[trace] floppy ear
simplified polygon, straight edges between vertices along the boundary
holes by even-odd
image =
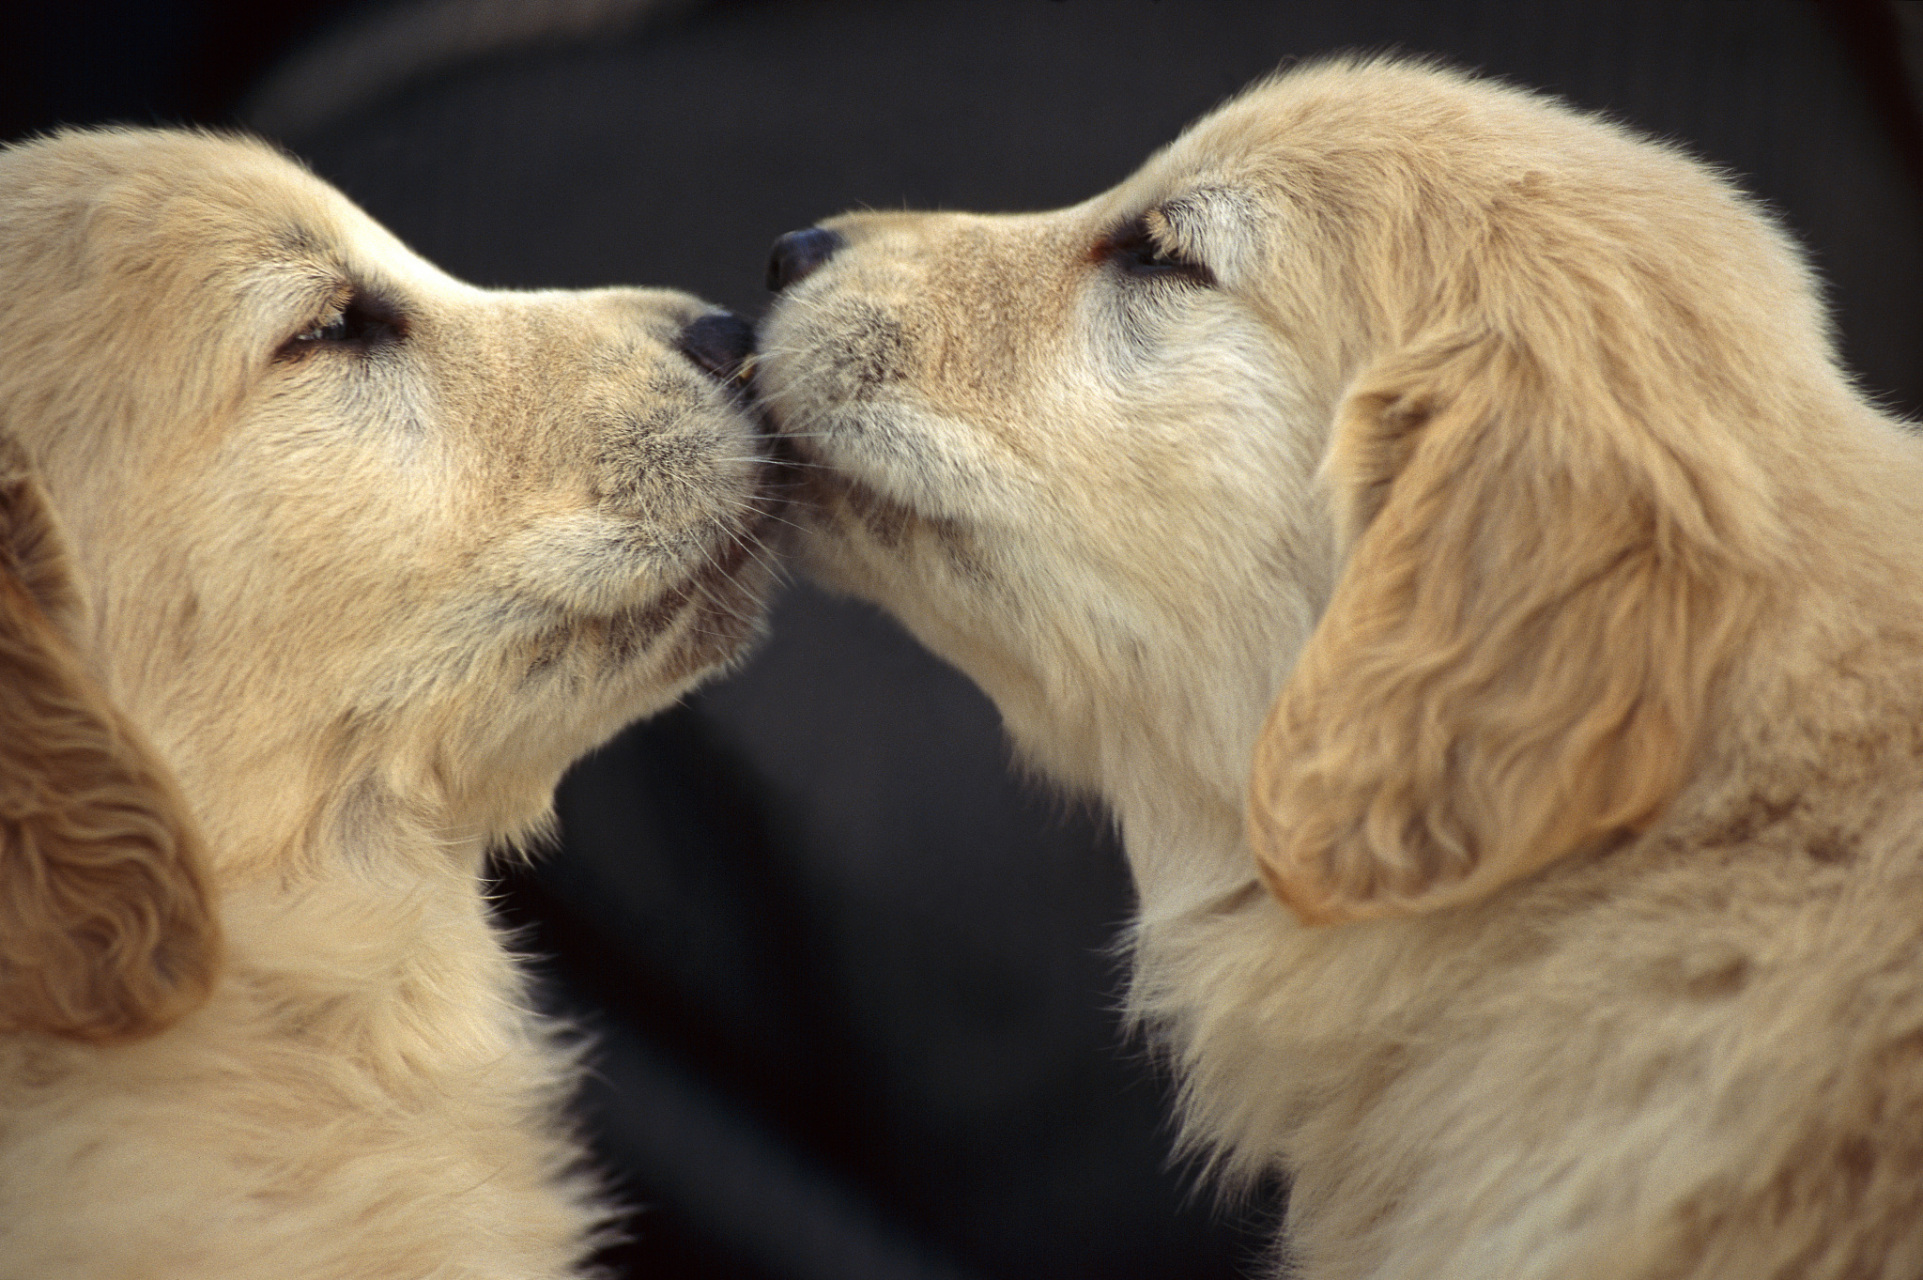
[[[0,438],[0,1031],[34,1030],[91,1040],[127,1038],[158,1031],[199,1004],[212,985],[220,941],[202,877],[198,840],[166,773],[89,678],[69,643],[79,611],[50,510],[36,480]]]
[[[1326,470],[1350,556],[1325,614],[1270,713],[1254,754],[1249,823],[1252,847],[1269,888],[1309,924],[1415,913],[1474,900],[1565,855],[1611,844],[1651,824],[1685,781],[1712,682],[1751,606],[1718,531],[1728,527],[1679,423],[1664,427],[1592,385],[1559,388],[1548,364],[1489,334],[1437,336],[1388,356],[1358,379],[1341,406]]]

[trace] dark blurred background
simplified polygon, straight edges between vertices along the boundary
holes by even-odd
[[[283,0],[280,4],[105,1],[12,7],[0,27],[0,138],[71,122],[189,122],[248,127],[280,140],[447,270],[488,286],[671,283],[756,315],[766,248],[774,236],[849,205],[1035,209],[1077,200],[1117,180],[1191,119],[1255,76],[1300,57],[1351,47],[1422,51],[1538,86],[1690,146],[1767,199],[1812,252],[1830,287],[1844,353],[1868,391],[1911,416],[1923,406],[1923,9],[1915,0],[918,0]],[[561,795],[563,847],[501,881],[502,910],[541,956],[544,997],[591,1029],[600,1044],[582,1112],[605,1166],[639,1212],[607,1262],[619,1274],[752,1280],[1190,1280],[1252,1273],[1282,1195],[1224,1208],[1170,1161],[1165,1079],[1115,1016],[1123,975],[1108,948],[1132,905],[1121,858],[1099,815],[1014,779],[992,707],[872,611],[795,585],[775,609],[775,638],[735,675],[620,738],[573,773]]]

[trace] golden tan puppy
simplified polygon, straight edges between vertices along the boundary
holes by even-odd
[[[324,184],[259,144],[170,131],[71,132],[0,152],[0,1273],[28,1280],[572,1276],[602,1215],[561,1118],[572,1056],[534,1016],[482,899],[484,854],[540,832],[561,769],[628,720],[662,705],[731,657],[758,626],[762,531],[772,500],[761,443],[725,387],[752,337],[741,323],[670,291],[488,293],[443,276]]]
[[[786,293],[765,329],[760,385],[781,426],[820,464],[812,564],[826,580],[882,603],[988,690],[1022,749],[1053,776],[1104,795],[1122,824],[1140,896],[1133,1003],[1180,1066],[1186,1137],[1229,1178],[1292,1170],[1288,1246],[1303,1277],[1716,1277],[1734,1280],[1923,1276],[1923,445],[1863,401],[1840,371],[1801,255],[1755,206],[1690,158],[1530,94],[1411,64],[1333,61],[1265,82],[1196,125],[1119,187],[1068,210],[1023,216],[856,214],[783,239],[771,271]]]

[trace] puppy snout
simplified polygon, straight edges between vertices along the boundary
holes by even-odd
[[[751,324],[731,312],[717,309],[692,320],[683,330],[678,341],[679,350],[702,368],[724,383],[738,378],[746,360],[754,351],[755,335]]]
[[[784,234],[775,241],[770,254],[767,276],[768,289],[778,292],[811,274],[847,244],[838,232],[816,226]]]

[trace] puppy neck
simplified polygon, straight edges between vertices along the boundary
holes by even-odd
[[[1118,807],[1117,815],[1137,896],[1137,929],[1147,930],[1217,910],[1225,900],[1235,899],[1258,882],[1255,867],[1243,835],[1244,825],[1240,808],[1217,803],[1198,804],[1173,794],[1159,797],[1139,796]]]

